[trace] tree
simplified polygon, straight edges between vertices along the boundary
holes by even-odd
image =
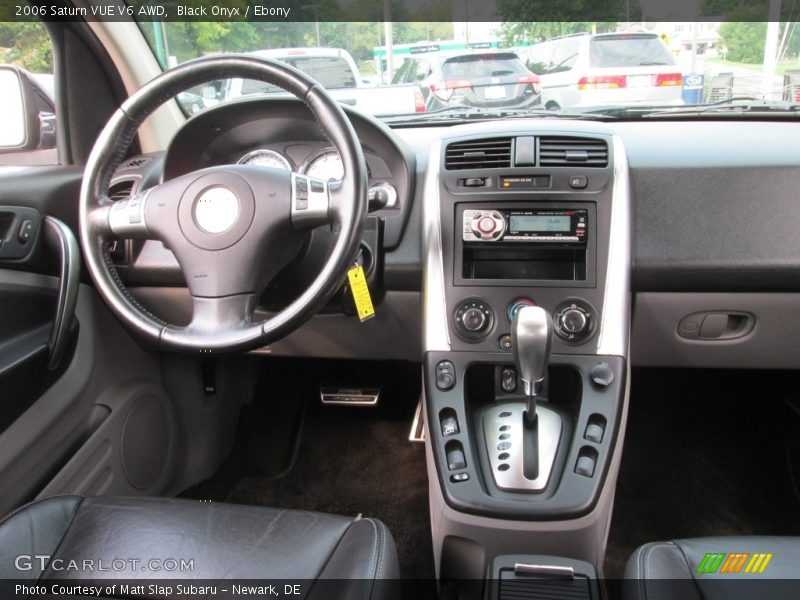
[[[504,41],[510,45],[525,41],[530,42],[538,42],[556,37],[575,33],[588,32],[592,30],[593,22],[516,22],[505,22],[502,27]],[[617,23],[606,22],[594,23],[597,32],[613,31]]]
[[[35,73],[53,73],[52,56],[52,42],[42,22],[35,21],[33,22],[0,22],[0,63],[13,64]]]
[[[503,21],[507,23],[521,22],[556,23],[576,23],[585,19],[591,19],[601,22],[636,21],[642,20],[642,10],[639,2],[622,2],[618,0],[573,0],[558,2],[550,0],[497,0],[497,10]]]
[[[767,24],[763,22],[726,22],[721,25],[719,31],[722,43],[727,50],[726,57],[729,61],[756,64],[761,64],[764,58],[765,41],[767,28]]]

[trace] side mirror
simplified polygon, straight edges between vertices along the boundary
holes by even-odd
[[[0,154],[55,148],[56,138],[55,107],[47,92],[24,70],[14,66],[0,65]]]

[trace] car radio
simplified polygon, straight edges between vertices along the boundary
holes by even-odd
[[[502,242],[549,243],[577,245],[586,245],[588,214],[587,209],[468,209],[463,211],[462,230],[462,240],[467,243],[495,243]]]

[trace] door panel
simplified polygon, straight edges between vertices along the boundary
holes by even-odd
[[[157,356],[143,350],[115,319],[88,281],[78,284],[78,270],[64,264],[64,242],[51,225],[57,224],[76,233],[80,169],[59,167],[10,169],[0,169],[0,212],[11,215],[5,222],[14,224],[0,230],[3,247],[10,236],[19,234],[19,214],[38,222],[26,255],[3,259],[0,250],[0,490],[0,515],[42,493],[76,493],[161,494],[167,489],[173,476],[178,433],[170,401],[164,392]],[[62,358],[55,367],[51,363],[59,307],[75,314],[74,322],[63,327],[66,341]],[[77,293],[71,302],[62,283],[70,278]],[[153,447],[160,451],[158,462],[142,450]],[[72,260],[80,260],[76,244]],[[147,469],[150,464],[158,464],[160,470]],[[156,431],[158,440],[147,436]]]

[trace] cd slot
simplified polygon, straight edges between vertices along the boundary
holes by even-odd
[[[587,277],[587,253],[585,247],[547,247],[541,244],[516,244],[512,247],[504,246],[473,246],[465,245],[463,249],[463,267],[462,278],[467,279],[483,279],[575,281],[585,281]]]

